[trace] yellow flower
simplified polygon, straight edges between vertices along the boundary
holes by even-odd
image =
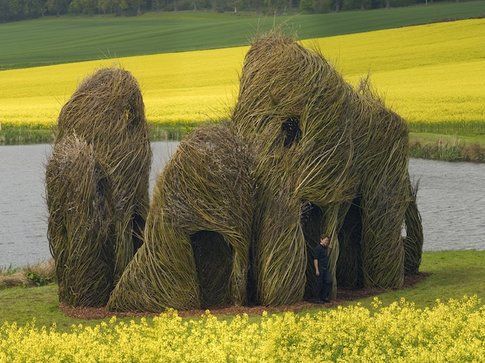
[[[353,305],[336,309],[303,314],[286,313],[270,315],[264,311],[262,318],[254,321],[246,313],[228,320],[220,319],[207,312],[200,319],[181,319],[176,311],[170,310],[149,321],[145,318],[127,323],[121,322],[114,318],[93,327],[73,326],[69,332],[60,332],[55,325],[49,328],[37,326],[33,323],[22,326],[6,323],[0,326],[0,362],[77,362],[164,361],[191,362],[319,362],[336,361],[340,362],[361,361],[384,362],[392,361],[414,362],[481,361],[485,355],[485,308],[476,296],[445,302],[438,301],[433,307],[422,309],[402,299],[385,307],[379,299],[373,299],[371,310],[359,305]]]

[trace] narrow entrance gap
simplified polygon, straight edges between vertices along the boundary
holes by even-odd
[[[136,213],[132,216],[132,232],[133,248],[133,252],[136,253],[138,249],[142,246],[143,242],[143,234],[145,226],[145,220],[140,214]]]
[[[318,244],[323,231],[323,224],[324,214],[321,208],[317,205],[311,202],[302,202],[300,221],[306,243],[307,253],[306,283],[304,296],[305,300],[310,300],[314,298],[315,294],[314,290],[316,283],[316,277],[313,265],[313,250]]]
[[[190,239],[193,252],[201,295],[201,308],[219,307],[227,305],[231,303],[230,288],[230,281],[233,262],[233,249],[225,240],[223,236],[217,232],[204,230],[191,235]]]
[[[360,196],[356,196],[353,200],[345,217],[341,228],[339,232],[339,258],[337,262],[337,280],[338,286],[349,288],[359,288],[363,287],[362,245],[362,223],[361,200]]]

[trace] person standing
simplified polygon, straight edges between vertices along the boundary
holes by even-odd
[[[316,298],[318,303],[324,303],[330,301],[330,294],[332,286],[332,279],[328,268],[329,258],[329,250],[330,238],[327,236],[321,236],[319,243],[315,248],[314,253],[314,265],[316,277]]]

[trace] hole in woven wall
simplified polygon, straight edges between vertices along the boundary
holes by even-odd
[[[132,236],[134,251],[134,253],[142,246],[143,242],[143,233],[145,225],[145,221],[143,217],[139,214],[138,213],[134,213],[132,217]]]
[[[225,240],[221,234],[211,231],[199,231],[190,237],[200,289],[201,297],[201,308],[217,307],[227,305],[231,303],[230,292],[230,280],[233,262],[233,249]]]
[[[286,119],[282,124],[281,128],[283,133],[283,141],[284,147],[288,148],[299,141],[301,137],[301,130],[299,126],[299,118],[295,116],[291,116]]]
[[[104,200],[108,198],[109,197],[110,183],[108,178],[103,168],[97,163],[96,163],[94,167],[94,176],[96,192],[96,198],[99,200]]]
[[[306,282],[304,299],[308,300],[314,298],[314,290],[316,283],[316,277],[314,272],[313,257],[312,250],[316,247],[323,232],[323,226],[324,214],[321,208],[317,205],[311,202],[302,202],[300,221],[306,243],[307,253],[307,259]]]
[[[253,306],[257,305],[258,298],[257,297],[257,286],[255,266],[255,258],[256,252],[255,245],[256,244],[252,243],[249,250],[249,259],[247,275],[246,295],[247,299],[246,304],[249,306]],[[254,232],[257,228],[252,231]]]
[[[339,258],[337,262],[337,280],[338,286],[350,288],[359,288],[363,286],[362,253],[362,223],[361,200],[358,195],[353,200],[345,217],[341,228],[338,235],[339,239]]]
[[[140,109],[142,102],[138,95],[134,95],[129,99],[128,104],[126,110],[127,124],[128,130],[133,131],[140,126],[140,124],[142,120],[142,118],[140,114]]]
[[[111,200],[111,195],[110,191],[111,187],[110,181],[104,170],[97,162],[94,167],[95,193],[95,198],[94,202],[96,206],[96,210],[98,211],[97,216],[102,223],[109,219],[110,209],[109,211]]]

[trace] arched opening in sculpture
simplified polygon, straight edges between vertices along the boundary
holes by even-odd
[[[362,247],[362,219],[361,200],[360,196],[356,196],[353,200],[346,214],[338,235],[339,241],[339,255],[337,265],[337,282],[339,287],[355,288],[359,288],[363,287]]]
[[[232,247],[227,243],[222,235],[213,231],[202,230],[190,236],[191,243],[200,290],[201,307],[204,308],[214,307],[227,305],[231,303],[230,293],[231,283],[231,275],[234,255]]]
[[[143,233],[145,226],[145,221],[143,217],[138,213],[135,212],[132,217],[132,224],[133,228],[132,230],[132,234],[134,253],[142,246],[143,242]]]
[[[307,254],[307,258],[306,281],[304,298],[307,300],[313,299],[315,293],[314,290],[316,279],[313,262],[313,250],[318,244],[323,231],[324,211],[317,205],[310,202],[304,202],[302,205],[300,221],[306,244]]]

